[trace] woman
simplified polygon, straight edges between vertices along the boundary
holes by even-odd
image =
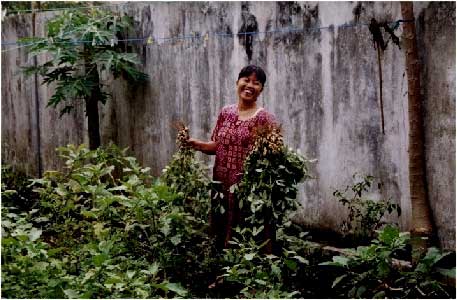
[[[216,242],[219,247],[227,247],[232,235],[232,230],[239,222],[239,208],[233,195],[230,191],[230,187],[241,180],[244,162],[247,156],[252,149],[254,144],[253,132],[256,127],[276,123],[275,117],[257,104],[257,100],[265,85],[266,79],[265,73],[259,66],[249,65],[242,69],[236,82],[238,103],[224,107],[220,113],[210,141],[208,142],[190,138],[189,143],[194,149],[210,155],[216,155],[215,163],[213,171],[213,179],[222,183],[223,198],[215,200],[212,204],[212,212],[210,218],[211,229],[216,238]],[[219,209],[221,204],[224,209]]]

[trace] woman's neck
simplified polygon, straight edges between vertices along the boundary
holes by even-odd
[[[244,102],[243,100],[239,99],[238,104],[238,109],[239,111],[243,111],[252,110],[257,108],[257,104],[256,101],[249,103]]]

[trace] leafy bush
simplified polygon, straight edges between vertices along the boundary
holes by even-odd
[[[247,160],[246,169],[242,180],[235,190],[244,204],[242,208],[247,219],[236,230],[228,249],[218,253],[208,235],[207,215],[211,191],[214,187],[206,172],[186,145],[181,143],[177,153],[158,180],[150,176],[148,168],[141,167],[136,160],[114,145],[92,151],[83,146],[70,146],[59,149],[60,156],[65,160],[65,172],[47,171],[43,178],[33,180],[32,185],[40,200],[33,209],[25,212],[10,206],[2,206],[2,290],[4,298],[156,298],[160,297],[237,298],[401,297],[455,297],[455,291],[438,280],[440,274],[455,276],[455,268],[449,269],[447,259],[451,256],[432,247],[418,264],[409,268],[398,268],[398,259],[407,252],[408,235],[391,226],[386,226],[370,245],[346,250],[348,255],[335,256],[332,261],[320,264],[327,257],[306,240],[306,234],[287,218],[299,204],[295,201],[298,181],[309,177],[304,157],[284,147],[269,147],[266,151],[262,147],[276,135],[276,141],[281,142],[277,132],[267,131]],[[266,226],[274,224],[274,242],[273,253],[267,252],[268,236],[261,234]],[[185,140],[185,128],[181,128],[179,141]],[[2,195],[17,193],[2,187]],[[273,222],[265,218],[269,213]]]
[[[48,244],[43,242],[40,238],[42,231],[29,223],[30,215],[37,211],[35,210],[30,213],[24,212],[19,212],[13,208],[2,207],[2,250],[1,254],[2,258],[2,291],[3,297],[12,298],[28,298],[32,297],[47,298],[59,298],[64,296],[62,289],[64,282],[61,285],[55,284],[57,278],[62,278],[65,274],[62,270],[62,262],[54,258],[52,253]]]
[[[453,288],[445,284],[443,280],[444,277],[451,278],[455,283],[455,265],[453,268],[449,268],[450,264],[455,263],[455,252],[453,258],[448,265],[447,263],[444,268],[441,263],[447,259],[445,258],[453,256],[451,252],[443,252],[432,246],[423,257],[419,261],[414,269],[415,270],[401,272],[401,277],[396,280],[395,284],[402,287],[401,294],[403,298],[455,298],[455,287]]]
[[[302,297],[297,287],[294,283],[298,273],[309,264],[308,260],[298,254],[296,251],[285,248],[282,252],[277,255],[264,253],[263,248],[268,241],[260,244],[252,238],[252,229],[236,227],[237,237],[233,237],[230,243],[232,247],[224,250],[225,272],[222,276],[227,282],[234,284],[232,288],[232,294],[226,296],[248,298],[283,298]]]
[[[134,157],[125,156],[125,151],[114,146],[89,152],[85,146],[59,148],[61,156],[66,159],[66,172],[47,171],[43,178],[34,180],[35,189],[42,198],[35,216],[27,219],[30,229],[32,224],[43,231],[40,240],[33,240],[53,254],[46,256],[42,250],[44,264],[54,265],[61,271],[45,275],[37,288],[41,293],[29,288],[27,281],[19,280],[14,284],[9,279],[14,277],[13,270],[18,256],[5,256],[2,261],[3,281],[3,294],[7,297],[17,297],[16,290],[21,289],[25,298],[41,295],[46,298],[51,291],[55,291],[52,297],[108,297],[121,298],[186,296],[188,291],[177,282],[194,283],[191,276],[201,270],[200,263],[207,254],[208,239],[202,227],[203,222],[185,211],[182,196],[176,194],[165,185],[149,176],[147,168],[141,168]],[[15,242],[2,243],[3,253],[11,253],[13,245],[21,250],[30,246],[19,238],[14,238]]]
[[[368,240],[374,237],[375,230],[380,229],[384,224],[382,221],[383,216],[387,213],[392,214],[395,210],[400,217],[401,213],[401,209],[398,204],[392,203],[392,199],[376,201],[364,198],[363,194],[369,191],[374,181],[374,177],[369,175],[362,178],[362,180],[357,182],[351,186],[347,186],[344,191],[336,190],[333,194],[338,200],[342,204],[349,209],[348,221],[343,221],[342,227],[345,234],[349,235],[353,235],[356,240]],[[379,182],[378,186],[378,190],[380,190],[382,185]],[[356,178],[357,174],[352,177]],[[349,195],[351,191],[353,195]]]
[[[401,233],[397,227],[389,225],[378,232],[378,238],[373,240],[369,246],[360,246],[356,250],[348,249],[349,255],[334,256],[331,262],[320,263],[321,266],[335,266],[341,270],[334,270],[338,275],[332,285],[338,296],[352,298],[400,298],[431,297],[446,298],[450,297],[450,289],[436,279],[434,266],[449,253],[442,254],[435,248],[431,248],[412,271],[403,271],[395,259],[396,253],[405,250],[409,239],[409,233]],[[455,276],[455,266],[453,270],[441,269],[441,272]]]

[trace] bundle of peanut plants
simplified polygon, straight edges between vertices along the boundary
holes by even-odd
[[[232,189],[238,199],[242,220],[231,243],[232,248],[226,250],[225,257],[227,264],[224,276],[227,281],[238,283],[239,290],[239,296],[268,298],[273,297],[289,298],[304,296],[296,285],[297,279],[309,263],[298,251],[306,247],[303,238],[303,233],[296,235],[287,232],[291,226],[290,216],[299,206],[297,199],[298,183],[310,177],[307,164],[309,161],[299,154],[284,145],[280,127],[274,126],[258,127],[255,133],[255,144],[245,163],[243,176],[239,184]]]
[[[194,217],[196,222],[199,222],[199,229],[198,233],[200,237],[192,237],[196,243],[200,243],[199,247],[188,247],[189,254],[193,252],[194,259],[188,259],[184,264],[189,271],[186,277],[182,279],[189,283],[189,288],[196,292],[199,297],[214,297],[207,294],[207,288],[214,280],[221,267],[220,263],[221,259],[220,253],[215,249],[213,240],[209,233],[209,227],[208,218],[211,200],[211,196],[218,190],[217,186],[218,182],[212,181],[209,177],[207,168],[201,161],[197,159],[195,151],[188,145],[189,133],[189,128],[182,122],[177,122],[173,125],[177,130],[177,135],[176,140],[177,150],[168,164],[163,170],[160,180],[166,185],[183,200],[182,205],[186,212]],[[183,268],[178,263],[176,268]]]

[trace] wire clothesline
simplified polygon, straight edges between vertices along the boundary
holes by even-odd
[[[191,34],[172,37],[155,37],[151,35],[145,37],[141,37],[122,39],[113,39],[108,43],[104,44],[96,43],[92,40],[88,40],[56,41],[48,40],[48,43],[63,44],[78,44],[91,43],[95,45],[109,45],[115,42],[137,42],[141,41],[146,43],[148,45],[152,45],[156,41],[161,41],[159,40],[167,41],[191,39],[199,39],[208,40],[210,36],[226,37],[256,35],[278,33],[291,33],[308,32],[334,28],[347,28],[361,26],[368,26],[370,25],[365,23],[349,24],[345,23],[337,26],[333,25],[320,27],[308,28],[293,28],[272,30],[260,32],[255,31],[251,32],[233,33],[209,32],[203,35],[199,33],[195,32]],[[18,41],[6,42],[1,43],[2,46],[13,45],[21,45],[17,47],[2,50],[2,52],[6,52],[19,49],[45,42],[43,40],[35,42],[26,44],[24,44]],[[396,24],[408,22],[414,22],[414,20],[397,20],[388,24]]]

